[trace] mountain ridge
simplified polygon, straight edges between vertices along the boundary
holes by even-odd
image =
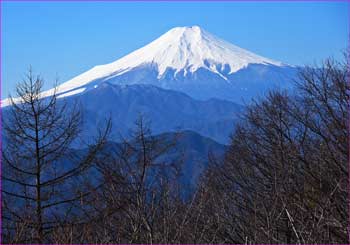
[[[140,115],[143,115],[150,123],[151,129],[154,134],[158,134],[166,132],[175,132],[179,130],[191,130],[204,136],[215,140],[220,143],[227,143],[229,139],[229,135],[232,131],[239,114],[243,111],[244,107],[238,104],[228,101],[217,99],[211,99],[203,101],[194,99],[186,94],[181,92],[159,88],[158,86],[140,84],[128,85],[122,85],[107,83],[104,84],[83,94],[77,94],[73,96],[66,97],[62,100],[68,105],[80,104],[84,119],[84,131],[89,137],[91,132],[95,132],[99,125],[111,116],[114,130],[112,137],[114,141],[118,141],[119,136],[127,137],[129,132]]]

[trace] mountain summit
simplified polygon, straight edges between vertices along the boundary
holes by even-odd
[[[235,72],[251,64],[260,64],[281,66],[282,63],[265,58],[243,49],[225,41],[211,34],[196,25],[191,27],[177,27],[170,30],[149,44],[109,64],[96,66],[90,70],[80,75],[61,85],[58,91],[63,92],[82,86],[96,79],[102,78],[106,79],[119,76],[137,67],[144,65],[151,65],[157,68],[157,78],[162,78],[167,70],[174,70],[176,74],[182,70],[185,76],[188,72],[192,73],[196,71],[201,67],[217,74],[225,79],[224,69],[230,74]]]
[[[240,103],[244,99],[249,99],[258,93],[278,83],[279,88],[281,80],[291,67],[279,62],[255,54],[223,40],[211,34],[196,25],[191,27],[177,27],[170,30],[149,44],[109,64],[96,66],[89,70],[60,85],[56,90],[60,97],[75,95],[98,87],[101,83],[108,82],[112,84],[126,85],[135,84],[149,84],[163,88],[183,92],[197,99],[203,99],[216,98],[229,100]],[[43,92],[43,96],[48,96],[52,94],[54,89]]]

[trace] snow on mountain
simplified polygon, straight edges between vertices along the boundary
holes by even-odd
[[[177,27],[170,30],[154,41],[147,45],[127,55],[116,61],[109,64],[97,66],[59,86],[58,92],[64,92],[84,85],[98,78],[107,78],[120,75],[134,68],[144,64],[150,64],[158,66],[158,79],[162,76],[169,67],[178,72],[184,69],[185,73],[194,72],[200,68],[204,68],[220,75],[225,66],[222,66],[221,71],[216,68],[218,64],[228,65],[230,69],[229,73],[233,73],[245,67],[249,64],[269,64],[279,66],[283,63],[265,58],[231,44],[211,34],[197,26],[191,27]]]
[[[146,83],[169,89],[181,91],[200,99],[222,96],[223,99],[231,99],[229,95],[223,95],[219,90],[226,91],[230,90],[225,83],[232,84],[232,75],[241,70],[247,68],[251,65],[256,65],[276,67],[286,67],[283,63],[262,57],[225,41],[211,34],[197,26],[190,27],[177,27],[170,30],[149,44],[109,64],[96,66],[89,70],[58,86],[56,92],[62,97],[69,96],[83,92],[86,88],[93,89],[99,84],[106,81],[124,84]],[[191,94],[191,90],[198,90],[198,86],[204,86],[203,97],[200,90],[195,94]],[[44,92],[42,96],[49,96],[54,92],[54,88]],[[218,88],[218,94],[208,93],[208,91],[214,91]],[[243,90],[247,88],[241,86],[234,89]],[[197,72],[206,73],[205,75],[195,75]],[[201,83],[195,82],[193,85],[193,80],[200,80]],[[133,75],[135,70],[141,74]],[[5,105],[10,101],[3,101],[2,104]],[[208,80],[204,84],[203,80]],[[151,68],[155,71],[150,72]],[[147,67],[146,72],[144,67]]]

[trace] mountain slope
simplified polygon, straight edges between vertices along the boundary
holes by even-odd
[[[204,101],[196,100],[183,93],[175,91],[162,89],[151,85],[126,85],[124,86],[107,83],[103,83],[102,85],[83,94],[79,94],[64,98],[68,105],[74,105],[76,101],[80,104],[82,109],[85,123],[83,132],[89,134],[96,131],[96,128],[107,119],[110,115],[113,123],[114,140],[117,141],[119,136],[127,137],[129,132],[134,126],[135,122],[141,114],[150,122],[153,133],[157,134],[170,131],[185,130],[191,130],[222,143],[227,143],[229,135],[233,129],[235,120],[242,111],[243,107],[232,102],[214,99]]]

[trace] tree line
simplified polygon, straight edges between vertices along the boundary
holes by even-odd
[[[135,129],[131,137],[116,145],[108,140],[113,126],[108,118],[103,126],[96,129],[96,136],[88,141],[81,138],[83,117],[78,104],[69,106],[59,99],[56,92],[50,97],[42,97],[43,79],[36,76],[30,71],[24,81],[17,86],[16,100],[11,98],[11,107],[4,109],[2,159],[2,243],[9,243],[211,243],[236,243],[243,244],[266,243],[288,243],[299,244],[322,243],[349,243],[349,134],[349,64],[329,59],[316,67],[306,67],[301,70],[292,92],[275,90],[248,105],[236,126],[223,160],[208,154],[209,167],[204,171],[193,192],[184,195],[185,186],[180,180],[182,159],[170,159],[167,155],[176,149],[177,137],[167,138],[154,137],[146,119],[140,117],[135,124]]]

